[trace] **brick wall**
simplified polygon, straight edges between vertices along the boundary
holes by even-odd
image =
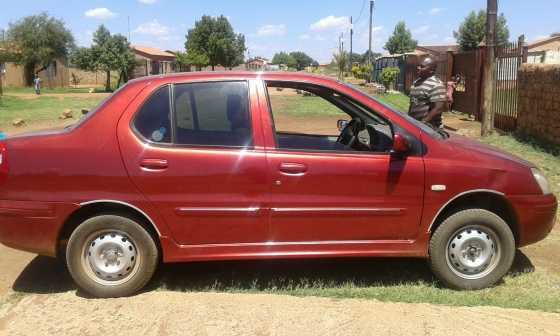
[[[560,65],[524,64],[519,71],[519,88],[518,119],[517,123],[518,131],[522,134],[531,136],[543,142],[560,145]]]

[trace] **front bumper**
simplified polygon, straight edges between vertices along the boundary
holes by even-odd
[[[61,228],[68,217],[79,205],[69,203],[24,201],[12,201],[0,200],[0,243],[16,249],[49,256],[56,256],[57,239]]]
[[[553,195],[524,195],[522,196],[508,196],[509,201],[510,200],[517,217],[518,227],[518,247],[529,245],[537,242],[545,238],[551,231],[555,224],[558,205],[557,198]]]

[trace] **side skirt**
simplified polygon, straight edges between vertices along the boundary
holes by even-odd
[[[164,256],[163,261],[167,263],[198,261],[237,260],[266,259],[295,259],[318,258],[349,257],[410,257],[427,258],[427,249],[422,242],[412,240],[348,241],[296,242],[273,242],[234,244],[180,245],[168,238],[162,237],[161,242]]]

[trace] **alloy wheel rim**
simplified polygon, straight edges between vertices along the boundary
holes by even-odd
[[[467,226],[456,231],[449,239],[447,245],[446,258],[449,268],[458,276],[464,279],[473,280],[480,279],[486,276],[496,268],[499,262],[501,253],[500,244],[496,234],[488,228],[479,226]]]

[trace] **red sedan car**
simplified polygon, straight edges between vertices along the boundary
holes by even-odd
[[[62,131],[14,137],[0,142],[0,242],[11,247],[50,256],[65,257],[71,275],[80,289],[100,298],[133,295],[149,281],[159,263],[243,259],[349,257],[416,257],[428,259],[434,273],[447,286],[459,289],[476,289],[490,286],[504,276],[512,264],[516,248],[543,240],[553,227],[558,203],[541,172],[528,162],[466,138],[435,130],[386,106],[358,90],[332,79],[297,73],[259,73],[231,72],[182,74],[134,80],[118,91],[80,122]]]

